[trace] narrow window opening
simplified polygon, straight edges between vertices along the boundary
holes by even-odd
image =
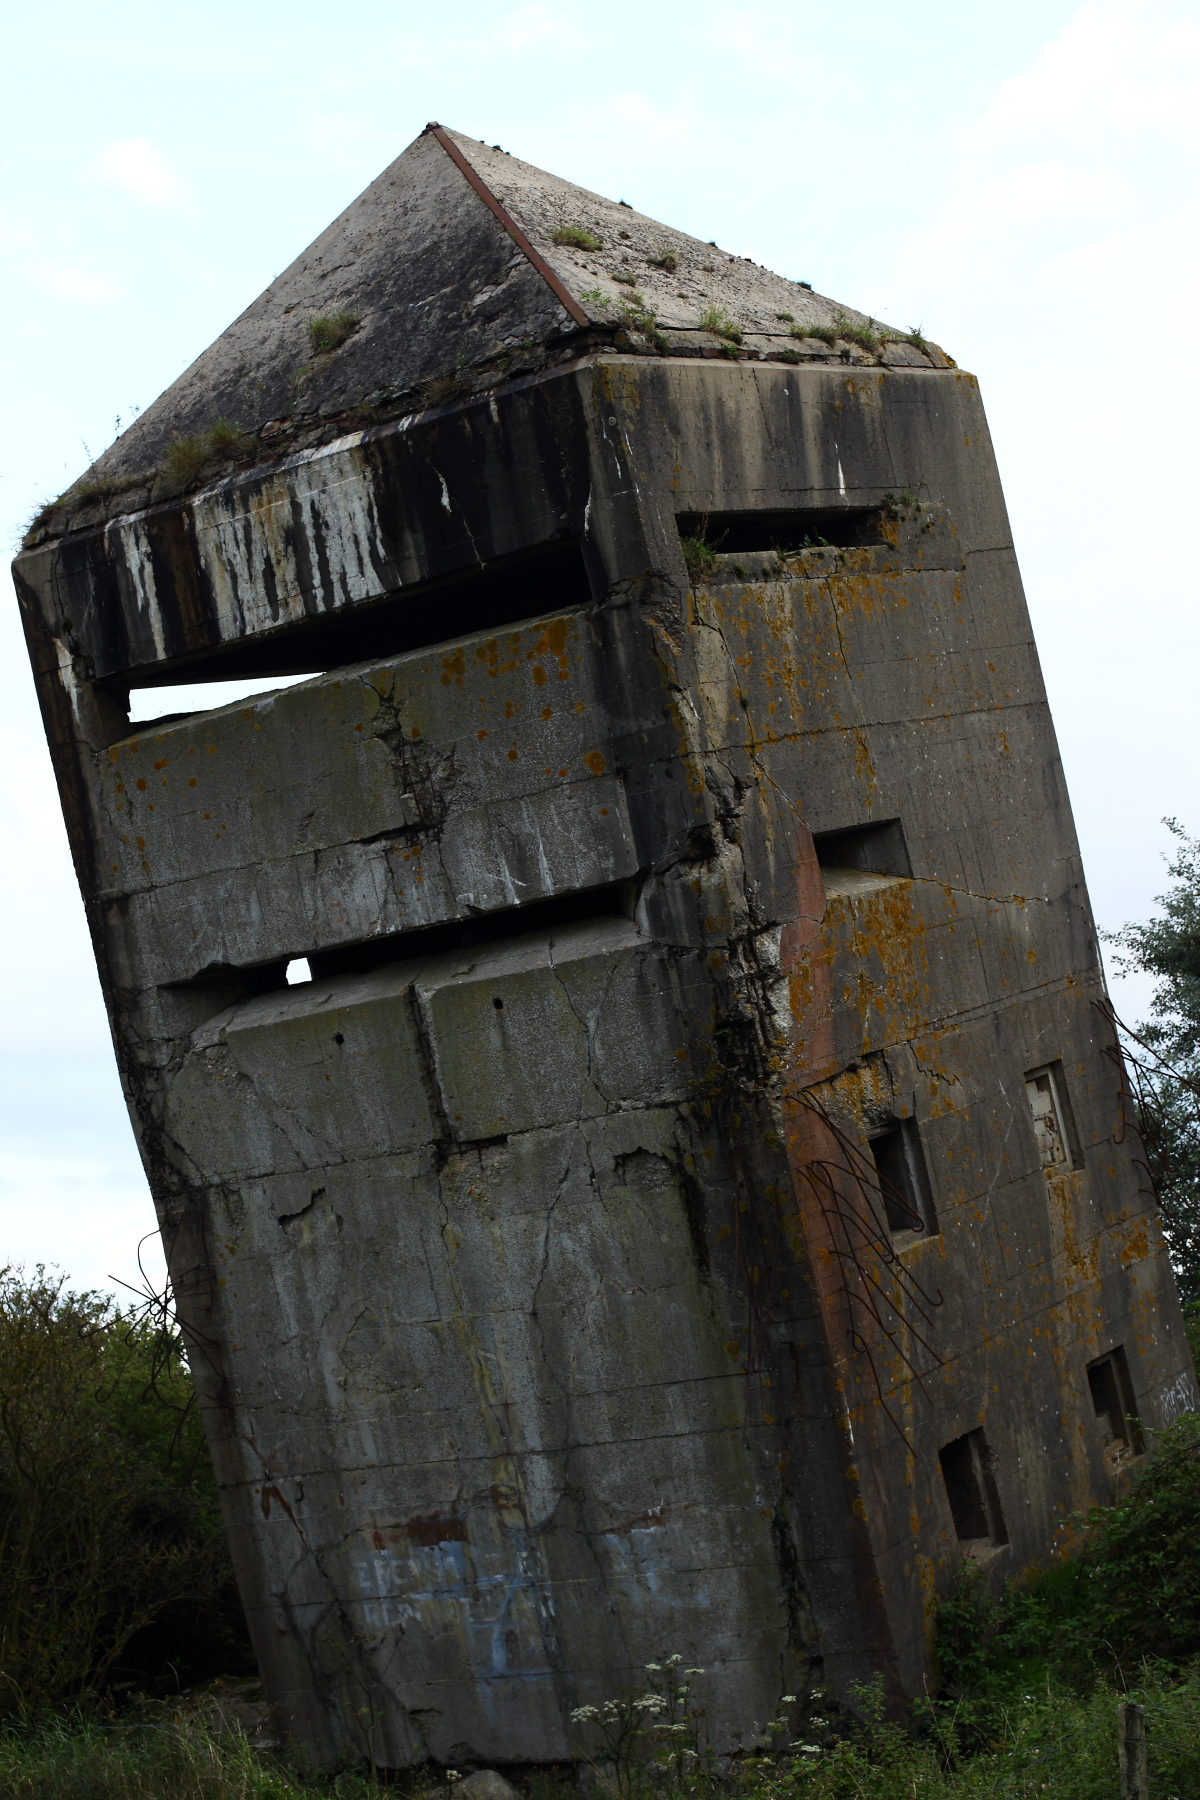
[[[884,513],[880,507],[849,507],[746,512],[682,513],[676,516],[680,536],[701,539],[717,554],[774,551],[788,553],[826,546],[847,547],[883,542]]]
[[[282,677],[309,677],[359,662],[380,660],[483,631],[521,625],[559,611],[577,610],[591,604],[592,594],[580,540],[574,539],[518,554],[442,578],[414,584],[378,600],[340,608],[303,621],[110,677],[110,691],[121,692],[129,688],[170,688],[170,702],[176,702],[180,685],[257,681],[264,686]],[[140,711],[147,711],[154,702],[138,701]]]
[[[866,823],[813,836],[820,866],[826,870],[846,870],[907,878],[911,878],[912,868],[901,820],[895,819]]]
[[[894,1238],[907,1239],[920,1235],[935,1234],[937,1229],[927,1169],[915,1121],[906,1118],[868,1140],[875,1167],[888,1226]]]
[[[1087,1377],[1095,1416],[1101,1425],[1103,1457],[1111,1475],[1115,1474],[1130,1460],[1144,1452],[1144,1435],[1135,1407],[1127,1360],[1123,1346],[1116,1346],[1111,1352],[1087,1365]]]
[[[1083,1164],[1061,1060],[1026,1073],[1025,1084],[1033,1118],[1034,1134],[1042,1167],[1048,1173],[1077,1169]]]
[[[638,884],[628,879],[601,887],[579,891],[463,920],[380,936],[365,941],[309,953],[308,957],[280,959],[259,965],[235,967],[221,964],[188,981],[164,985],[181,996],[188,992],[214,997],[201,1017],[240,999],[301,983],[340,975],[367,973],[390,964],[493,943],[534,932],[612,916],[634,919]],[[497,1011],[504,1005],[497,995]]]
[[[365,973],[387,964],[500,941],[510,937],[607,916],[633,916],[633,882],[618,882],[605,887],[580,891],[465,920],[378,937],[360,943],[312,953],[310,960],[317,979],[348,973]],[[503,1008],[503,999],[497,996],[492,1002],[498,1011]]]
[[[946,1444],[939,1452],[939,1460],[956,1534],[964,1553],[977,1557],[985,1556],[1008,1542],[998,1491],[993,1473],[991,1453],[983,1429],[977,1428]]]

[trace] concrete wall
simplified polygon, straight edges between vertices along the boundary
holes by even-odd
[[[1050,1554],[1067,1512],[1110,1491],[1085,1365],[1123,1345],[1142,1418],[1153,1426],[1195,1393],[1169,1270],[1106,1054],[1096,939],[976,383],[959,371],[864,371],[628,357],[608,358],[342,441],[198,496],[44,546],[18,559],[19,589],[121,1062],[202,1390],[239,1576],[265,1677],[289,1729],[321,1760],[369,1749],[379,1763],[562,1760],[575,1752],[569,1709],[610,1697],[661,1651],[695,1662],[717,1747],[777,1716],[781,1695],[849,1687],[876,1668],[911,1690],[924,1674],[929,1601],[969,1552],[1000,1577]],[[265,699],[130,730],[124,684],[246,671],[324,670]],[[577,538],[588,583],[556,603],[547,563],[511,564],[502,619],[450,642],[434,641],[458,573]],[[693,583],[681,555],[677,516],[784,515],[864,540],[776,554],[728,549]],[[918,1132],[938,1229],[893,1237],[881,1221],[868,1137],[906,1119]],[[942,1445],[983,1427],[1007,1543],[960,1545],[937,1458]],[[1058,1063],[1075,1120],[1079,1167],[1044,1172],[1023,1078]],[[904,865],[873,873],[821,865],[813,839],[897,820]],[[283,966],[303,955],[314,979],[289,988]]]

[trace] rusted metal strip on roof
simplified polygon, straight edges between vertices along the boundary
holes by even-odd
[[[480,197],[507,231],[577,324],[587,328],[591,321],[554,271],[534,247],[528,238],[445,130],[437,122],[429,122],[424,131],[434,136]]]

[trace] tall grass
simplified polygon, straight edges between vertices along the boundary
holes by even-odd
[[[1150,1800],[1164,1800],[1200,1793],[1200,1670],[1178,1679],[1154,1675],[1123,1695],[1102,1684],[1084,1698],[1055,1686],[1016,1697],[998,1716],[992,1738],[984,1748],[965,1755],[952,1714],[930,1723],[918,1734],[885,1718],[879,1688],[864,1694],[862,1729],[825,1750],[815,1745],[783,1756],[754,1758],[745,1775],[761,1800],[1114,1800],[1118,1792],[1117,1698],[1135,1698],[1145,1703],[1150,1755]]]
[[[307,1781],[274,1759],[255,1752],[241,1733],[216,1734],[195,1722],[148,1726],[105,1726],[81,1716],[45,1722],[34,1728],[0,1732],[0,1800],[318,1800],[376,1800],[387,1792],[374,1778],[358,1773]]]

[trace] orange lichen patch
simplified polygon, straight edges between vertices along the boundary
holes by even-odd
[[[1127,1267],[1136,1262],[1144,1261],[1151,1254],[1151,1248],[1147,1223],[1143,1217],[1132,1221],[1126,1231],[1118,1235],[1118,1255],[1122,1264]]]
[[[585,754],[583,760],[593,775],[598,777],[604,773],[606,766],[606,761],[602,753],[598,751],[592,751]]]
[[[555,618],[538,627],[538,634],[529,654],[535,657],[553,657],[561,664],[567,661],[567,650],[569,635],[572,628],[572,622],[565,618]]]
[[[858,1016],[858,1053],[911,1035],[923,1025],[929,1002],[927,983],[920,978],[928,971],[925,921],[914,904],[913,883],[899,879],[880,883],[857,894],[831,894],[821,934],[830,972],[831,1001],[839,1010],[839,1034],[845,1031],[845,1009]]]

